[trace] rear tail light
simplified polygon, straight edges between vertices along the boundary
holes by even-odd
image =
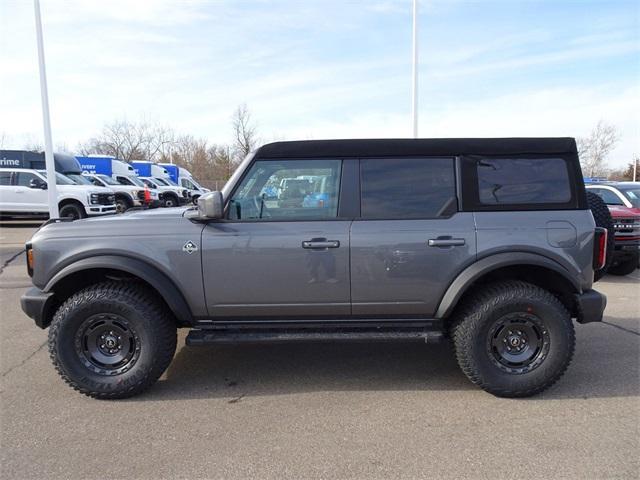
[[[607,244],[608,232],[605,228],[597,227],[595,230],[594,242],[594,246],[593,265],[594,270],[599,270],[603,268],[606,263],[607,251]]]

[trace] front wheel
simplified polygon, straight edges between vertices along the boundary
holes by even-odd
[[[574,328],[569,314],[562,303],[552,294],[534,285],[519,281],[495,283],[476,292],[462,304],[452,329],[452,334],[457,360],[462,370],[471,381],[488,392],[501,397],[527,397],[543,391],[555,383],[564,373],[572,359],[575,342]]]
[[[73,203],[68,203],[61,206],[59,210],[59,214],[60,218],[65,218],[69,217],[75,220],[86,218],[86,212],[83,206],[79,204]]]
[[[69,385],[83,394],[100,399],[126,398],[141,392],[153,384],[168,366],[173,357],[176,347],[176,323],[153,293],[142,285],[111,281],[93,285],[73,295],[57,311],[50,327],[48,341],[50,357],[57,371]]]
[[[116,212],[119,213],[123,213],[125,212],[133,206],[132,202],[126,198],[118,196],[115,201],[116,205]]]
[[[165,197],[164,203],[164,207],[165,207],[169,208],[178,206],[178,201],[176,197],[172,195],[169,195]]]

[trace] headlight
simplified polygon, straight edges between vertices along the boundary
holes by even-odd
[[[93,194],[90,194],[90,204],[99,204],[99,194],[95,193],[91,193]]]

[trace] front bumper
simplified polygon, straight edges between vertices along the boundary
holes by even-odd
[[[602,321],[603,315],[607,302],[606,296],[594,290],[590,289],[580,294],[575,295],[576,299],[577,315],[577,321],[582,324]]]
[[[86,208],[86,212],[88,216],[94,216],[105,215],[109,214],[116,213],[117,209],[116,204],[112,205],[105,206],[101,205],[92,205]]]
[[[34,320],[36,325],[43,329],[49,326],[53,313],[53,308],[55,304],[54,294],[42,291],[36,287],[32,287],[23,294],[20,300],[22,311],[28,316]]]

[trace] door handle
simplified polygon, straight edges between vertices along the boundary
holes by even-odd
[[[428,239],[428,246],[435,247],[444,247],[457,246],[461,246],[465,245],[465,239],[459,238],[439,238],[435,239]]]
[[[322,239],[313,239],[311,240],[302,242],[302,248],[309,249],[318,249],[337,248],[341,245],[339,241]]]

